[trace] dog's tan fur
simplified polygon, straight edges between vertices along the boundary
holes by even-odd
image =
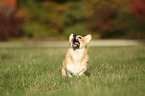
[[[78,34],[76,38],[79,40],[80,46],[79,44],[79,48],[76,48],[76,49],[72,47],[73,38],[73,34],[71,34],[69,38],[69,41],[70,47],[66,55],[64,60],[63,60],[62,75],[62,76],[66,76],[71,77],[74,75],[84,75],[85,71],[86,72],[89,59],[87,52],[87,44],[89,44],[89,43],[92,38],[92,36],[90,34],[84,37],[83,37],[79,35]],[[78,38],[81,37],[81,39]]]

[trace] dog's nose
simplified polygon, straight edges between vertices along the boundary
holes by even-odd
[[[75,34],[73,34],[74,39],[77,35]]]

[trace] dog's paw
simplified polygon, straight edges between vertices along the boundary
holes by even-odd
[[[79,76],[85,75],[86,74],[80,73],[79,72]]]

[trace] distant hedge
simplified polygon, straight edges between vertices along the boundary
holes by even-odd
[[[0,14],[0,39],[2,40],[6,40],[10,38],[20,37],[37,38],[67,38],[70,33],[74,33],[84,35],[90,33],[93,35],[93,38],[111,38],[140,39],[144,39],[145,37],[145,13],[144,15],[145,5],[144,0],[130,0],[126,1],[116,0],[82,0],[18,0],[18,7],[17,12],[16,12],[9,16],[3,16],[3,14]],[[142,5],[143,6],[137,6],[138,3]]]

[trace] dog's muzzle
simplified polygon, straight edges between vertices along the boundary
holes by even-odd
[[[78,39],[77,40],[77,35],[74,34],[73,37],[73,47],[78,48],[80,45],[80,43]]]

